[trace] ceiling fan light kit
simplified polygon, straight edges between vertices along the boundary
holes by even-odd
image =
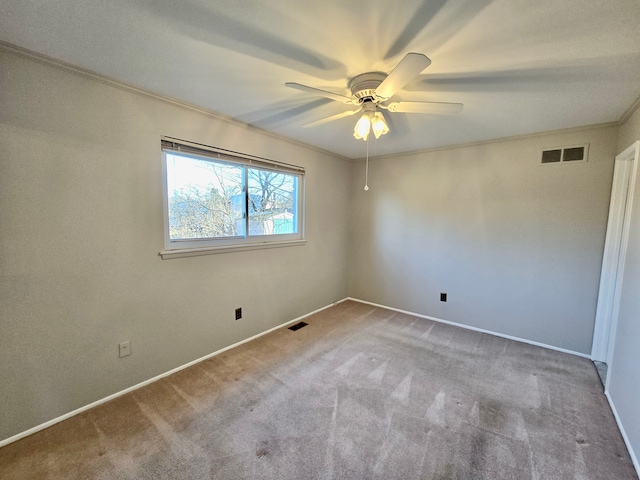
[[[369,101],[363,104],[363,114],[357,122],[354,129],[354,137],[357,139],[367,140],[370,133],[372,130],[377,140],[380,136],[389,132],[389,128],[383,115],[382,112],[378,111],[376,105]]]

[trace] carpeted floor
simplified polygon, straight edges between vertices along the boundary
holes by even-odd
[[[0,449],[0,478],[5,479],[401,479],[638,479],[605,397],[593,363],[581,358],[353,302],[345,302],[305,319],[309,325],[299,330],[281,329]]]

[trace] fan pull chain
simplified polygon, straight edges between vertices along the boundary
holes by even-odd
[[[367,137],[366,146],[366,156],[365,177],[365,183],[364,190],[367,191],[369,190],[368,183],[368,171],[369,151],[369,137]]]

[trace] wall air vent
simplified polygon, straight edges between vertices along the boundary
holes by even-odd
[[[574,163],[577,162],[586,162],[588,154],[588,144],[584,145],[547,149],[541,151],[540,163],[544,165],[549,164]]]

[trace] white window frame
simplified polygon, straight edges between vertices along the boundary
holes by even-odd
[[[259,249],[304,245],[306,241],[304,237],[305,173],[304,168],[255,156],[240,153],[165,136],[161,136],[163,195],[164,237],[165,248],[159,255],[164,259]],[[244,200],[245,235],[241,236],[212,238],[171,240],[169,228],[169,199],[166,155],[173,153],[180,154],[202,160],[243,166]],[[295,205],[297,225],[297,233],[291,234],[257,235],[249,235],[249,216],[246,210],[248,203],[248,171],[252,168],[297,176],[297,201]]]

